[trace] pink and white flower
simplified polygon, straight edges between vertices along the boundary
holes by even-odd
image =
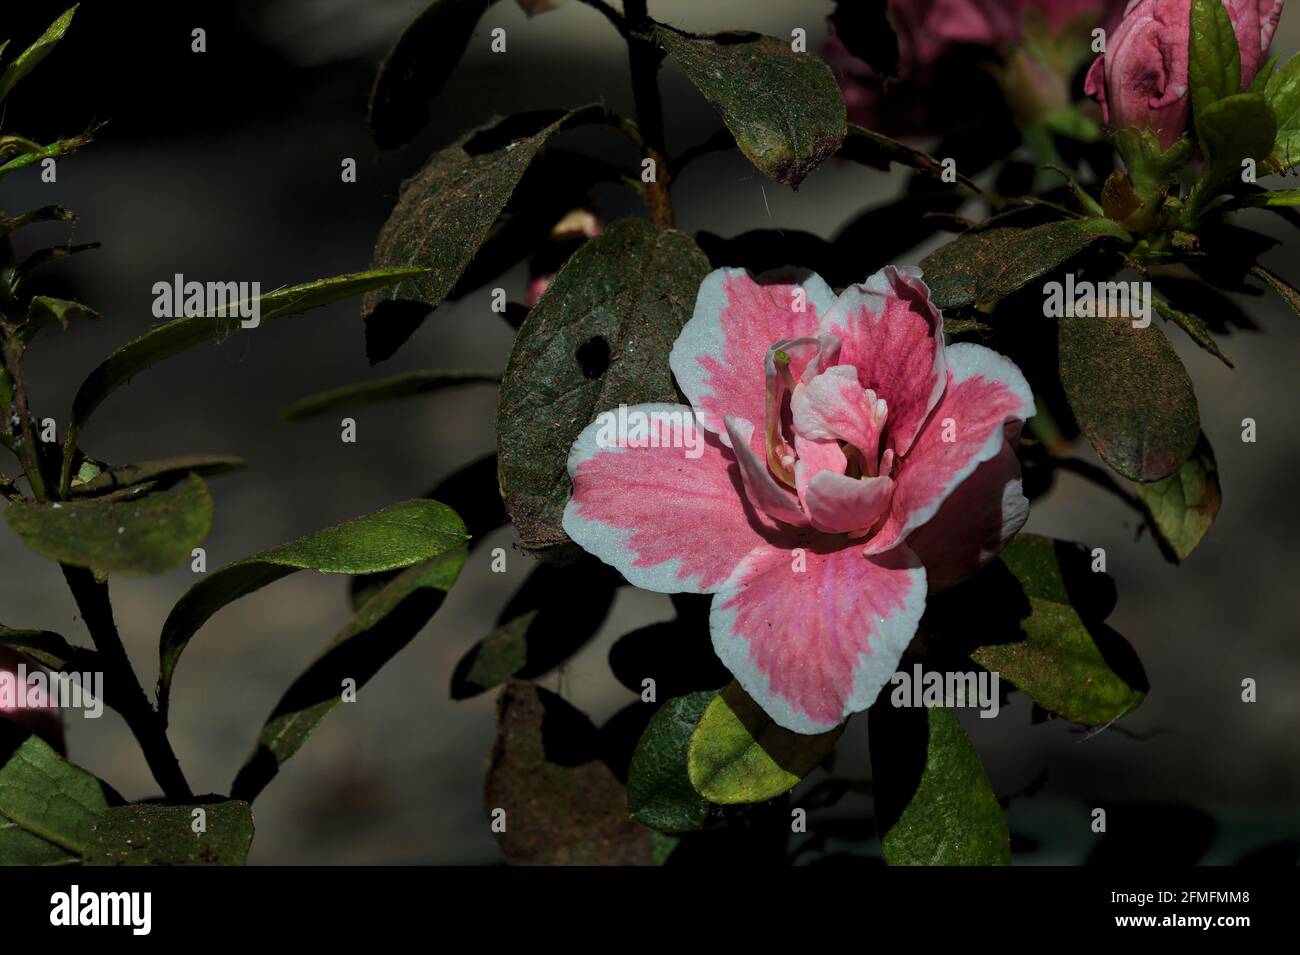
[[[837,296],[819,276],[804,272],[753,276],[741,269],[716,270],[702,283],[694,313],[671,350],[670,367],[692,407],[643,404],[648,420],[670,420],[672,412],[691,414],[706,433],[703,454],[691,459],[665,439],[609,445],[593,423],[575,441],[567,466],[575,488],[564,514],[564,529],[578,544],[617,569],[634,585],[657,592],[713,594],[710,625],[715,651],[745,689],[781,726],[802,733],[823,733],[874,702],[915,633],[928,595],[962,580],[994,557],[1020,529],[1029,513],[1014,449],[1022,423],[1034,412],[1033,396],[1021,372],[1009,360],[979,345],[944,345],[942,320],[917,269],[889,267]]]
[[[6,647],[0,646],[0,681],[4,681],[4,687],[0,689],[0,719],[12,720],[29,732],[40,737],[56,749],[63,750],[63,721],[61,713],[41,688],[30,688],[20,692],[18,686],[23,674],[40,670],[40,665],[26,656]]]

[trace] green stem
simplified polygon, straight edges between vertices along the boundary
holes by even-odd
[[[40,453],[36,441],[36,436],[32,423],[26,386],[21,364],[22,347],[13,329],[6,324],[3,333],[4,362],[13,384],[15,411],[19,420],[20,437],[21,443],[18,456],[24,468],[32,492],[39,502],[47,499],[47,488],[42,470]]]
[[[117,630],[106,583],[96,580],[92,571],[61,564],[63,573],[99,654],[105,681],[115,685],[114,704],[139,742],[150,770],[167,798],[174,802],[186,802],[194,797],[169,741],[161,718],[149,702],[129,660]]]

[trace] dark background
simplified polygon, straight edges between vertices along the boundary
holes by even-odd
[[[364,119],[370,84],[383,53],[424,4],[410,0],[291,0],[161,5],[84,0],[66,41],[10,96],[0,129],[47,141],[106,121],[94,144],[59,162],[56,185],[29,169],[0,182],[0,205],[11,212],[57,202],[79,213],[77,240],[105,244],[48,270],[45,291],[80,298],[106,318],[40,339],[29,358],[34,413],[64,421],[77,384],[112,349],[152,327],[152,284],[178,272],[199,280],[261,281],[263,290],[364,268],[399,185],[436,148],[492,115],[595,101],[631,113],[624,46],[600,15],[576,3],[531,22],[508,0],[491,7],[418,142],[388,154],[372,145]],[[1130,856],[1227,862],[1281,843],[1268,858],[1294,861],[1300,822],[1296,504],[1300,323],[1271,297],[1241,300],[1261,329],[1224,340],[1235,372],[1173,335],[1196,383],[1205,428],[1218,451],[1225,505],[1212,535],[1182,568],[1167,565],[1121,503],[1069,475],[1035,507],[1029,530],[1105,547],[1121,598],[1111,622],[1140,652],[1153,691],[1123,725],[1089,736],[1058,723],[1031,726],[1029,702],[1018,694],[997,720],[966,720],[998,794],[1008,797],[1019,861],[1080,862],[1097,844],[1088,827],[1091,806],[1142,806],[1122,813]],[[344,446],[331,418],[286,425],[280,412],[300,396],[354,381],[424,367],[502,368],[514,333],[490,310],[487,289],[439,309],[394,360],[370,370],[356,302],[343,303],[190,352],[146,373],[102,408],[81,442],[90,455],[120,462],[199,452],[242,454],[250,469],[212,481],[218,520],[207,547],[211,567],[410,496],[493,447],[494,390],[486,386],[358,412],[359,443]],[[491,696],[453,704],[446,689],[454,663],[484,633],[531,563],[512,551],[507,575],[491,574],[489,550],[511,542],[506,529],[478,550],[434,622],[352,705],[336,711],[257,802],[254,863],[494,862],[500,859],[481,806],[482,772],[494,732]],[[347,619],[344,581],[299,573],[221,611],[193,642],[177,675],[171,737],[197,791],[224,791],[281,691]],[[727,235],[773,226],[827,236],[900,188],[904,178],[831,161],[794,192],[764,179],[733,152],[708,155],[685,172],[674,193],[681,227]],[[612,639],[640,624],[673,616],[667,597],[623,589],[602,634],[560,672],[543,679],[600,722],[632,699],[609,675],[605,657]],[[0,621],[84,636],[55,564],[36,559],[9,532],[0,533]],[[696,31],[743,27],[785,37],[798,25],[819,45],[830,2],[651,0],[651,15]],[[187,567],[155,580],[113,580],[119,624],[145,685],[154,684],[158,632],[167,610],[193,581]],[[97,723],[71,718],[70,756],[135,799],[155,789],[126,726],[111,712]],[[680,151],[718,128],[717,117],[671,64],[662,73],[670,149]],[[63,3],[6,0],[0,31],[19,50],[63,10]],[[865,720],[855,720],[839,750],[838,774],[867,776]],[[1287,238],[1264,262],[1297,280],[1296,239],[1262,216],[1249,223]],[[636,159],[618,137],[581,133],[566,142],[626,162]],[[607,220],[637,208],[609,186],[593,196]],[[1300,22],[1287,11],[1274,49],[1295,52]],[[18,237],[29,249],[59,242],[59,230],[28,229]],[[487,52],[493,26],[508,29],[508,54]],[[527,274],[519,267],[500,283],[519,301]],[[866,817],[871,803],[850,796],[838,815]],[[1240,443],[1241,418],[1258,420],[1258,444]],[[1259,703],[1240,702],[1240,681],[1258,680]],[[193,27],[207,29],[207,54],[189,52]],[[358,183],[340,182],[342,158],[357,159]]]

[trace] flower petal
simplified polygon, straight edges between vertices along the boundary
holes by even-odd
[[[815,476],[826,471],[843,476],[848,464],[848,459],[836,439],[818,440],[806,438],[796,432],[795,439],[795,448],[797,456],[795,467],[795,475],[796,489],[801,506],[806,510],[806,497],[810,483]]]
[[[778,340],[815,336],[821,318],[835,302],[834,293],[820,277],[808,271],[771,272],[755,277],[742,268],[714,270],[701,284],[693,315],[674,344],[668,361],[678,384],[698,414],[702,424],[729,444],[723,419],[729,413],[756,423],[765,421],[765,360],[769,347]]]
[[[909,536],[906,542],[925,564],[930,593],[937,593],[971,576],[998,555],[1023,526],[1029,514],[1029,503],[1023,493],[1021,469],[1012,444],[1004,442],[1001,451],[993,458],[980,465],[944,502],[933,518]]]
[[[945,500],[981,464],[999,454],[1005,442],[1006,428],[1028,419],[1035,411],[1033,395],[1020,370],[1004,357],[982,346],[962,342],[947,348],[948,386],[910,451],[896,467],[896,486],[889,517],[867,546],[866,553],[882,553],[933,518]]]
[[[756,509],[774,518],[796,526],[807,525],[807,519],[800,507],[798,498],[791,492],[777,483],[763,460],[753,449],[753,436],[755,429],[752,422],[732,415],[726,415],[724,422],[748,499]]]
[[[792,420],[796,432],[810,438],[843,440],[873,457],[873,464],[880,437],[877,403],[860,384],[857,369],[848,365],[835,365],[797,389],[791,401]]]
[[[806,497],[805,506],[812,525],[823,532],[839,534],[869,530],[887,510],[894,490],[894,481],[888,477],[853,478],[824,469],[812,478]]]
[[[864,282],[846,289],[821,325],[821,333],[835,335],[841,339],[840,364],[857,367],[861,385],[887,401],[889,409],[889,430],[896,454],[905,454],[943,391],[947,379],[941,315],[932,304],[920,269],[887,267]]]
[[[825,549],[792,538],[785,547],[765,544],[755,549],[714,597],[709,623],[716,652],[747,693],[780,725],[799,734],[826,733],[849,715],[871,706],[912,639],[925,605],[926,572],[905,544],[876,558],[864,558],[856,546]],[[790,548],[803,546],[802,555]]]
[[[620,571],[634,586],[665,593],[712,593],[771,529],[748,507],[734,457],[715,437],[700,429],[694,432],[699,456],[689,447],[610,447],[599,419],[585,429],[574,444],[567,467],[575,489],[563,515],[563,528],[577,544]],[[687,406],[666,404],[648,404],[629,407],[628,412],[657,412],[692,414]],[[672,445],[674,436],[661,419],[651,431],[661,445]]]

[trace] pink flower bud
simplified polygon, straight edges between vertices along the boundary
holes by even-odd
[[[41,738],[58,750],[63,751],[63,724],[62,715],[43,690],[28,685],[23,675],[42,671],[40,666],[29,658],[6,647],[0,647],[0,719],[8,719]]]
[[[1132,0],[1118,28],[1108,38],[1106,52],[1091,65],[1084,90],[1101,104],[1105,123],[1112,129],[1132,128],[1153,130],[1162,147],[1167,149],[1183,135],[1187,126],[1190,103],[1189,76],[1190,0]],[[1262,66],[1285,0],[1224,0],[1240,47],[1242,89],[1247,87]]]

